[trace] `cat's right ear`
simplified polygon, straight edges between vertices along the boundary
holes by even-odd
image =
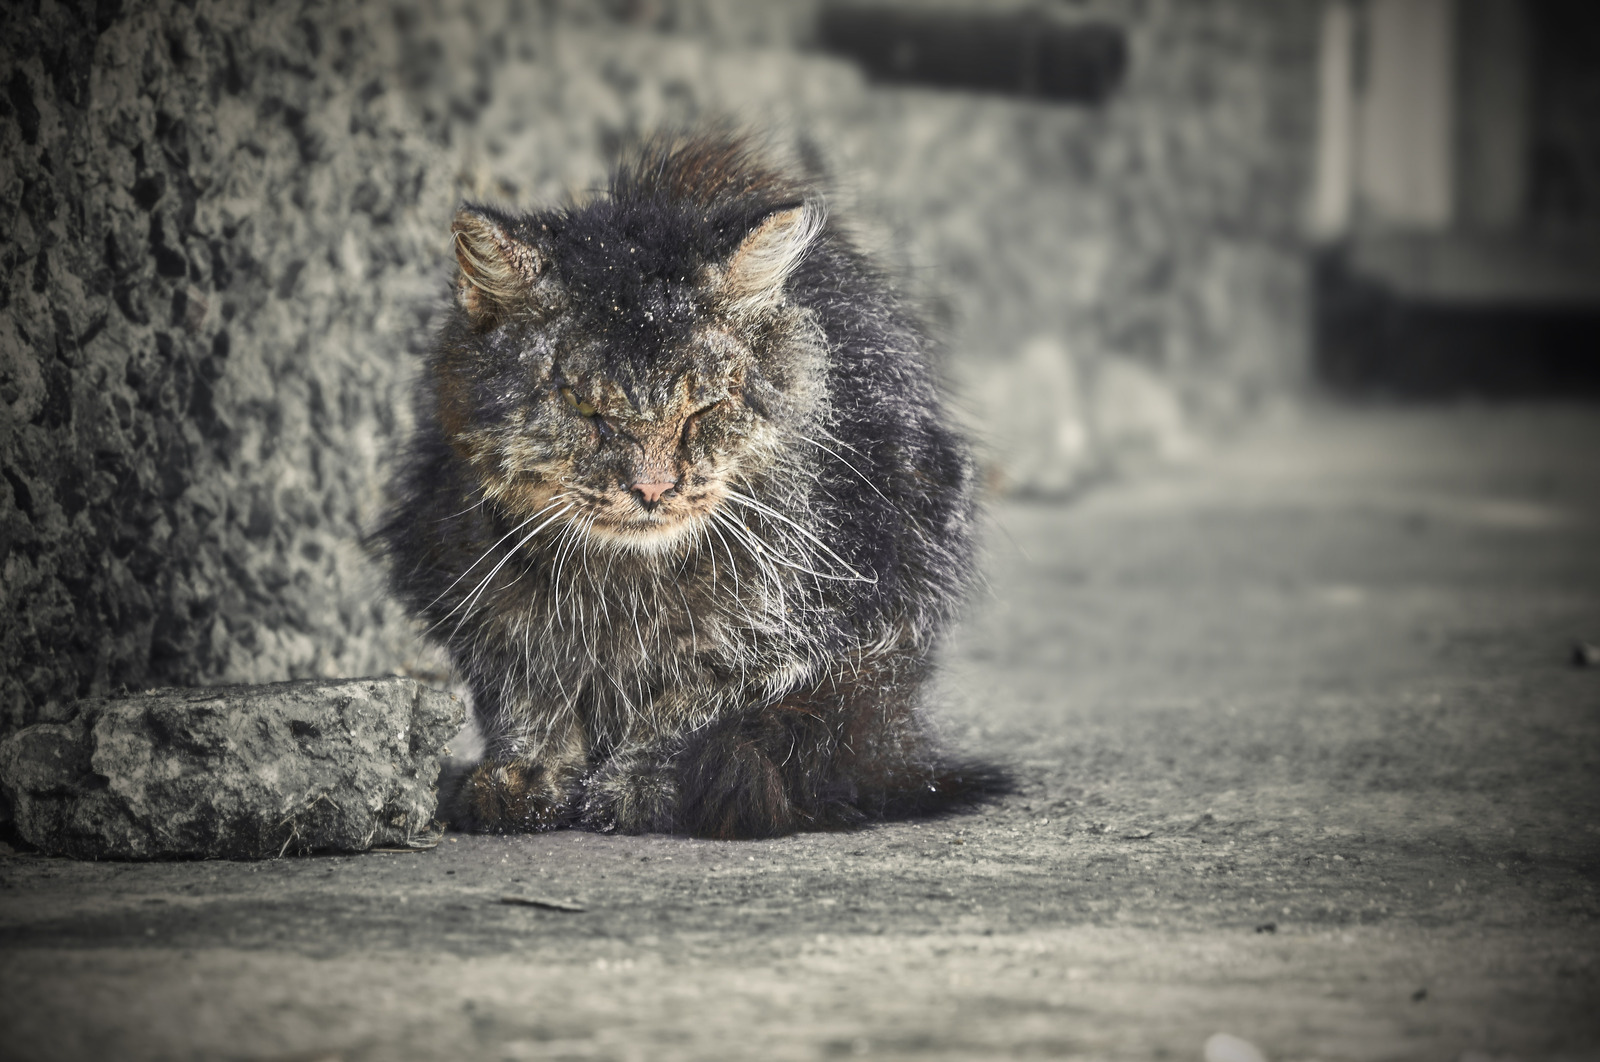
[[[500,220],[471,207],[464,207],[456,215],[452,226],[453,244],[458,265],[457,298],[459,304],[476,326],[487,326],[503,318],[518,301],[527,297],[528,289],[537,281],[542,265],[541,256],[535,248],[510,236]]]
[[[825,214],[821,200],[812,200],[774,210],[759,221],[735,250],[723,274],[718,292],[725,307],[737,316],[758,311],[781,299],[785,284],[823,229]]]

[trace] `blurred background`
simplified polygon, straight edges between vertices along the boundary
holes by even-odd
[[[1104,478],[1190,457],[1243,426],[1310,402],[1600,396],[1600,20],[1588,0],[1060,0],[1056,2],[745,0],[326,2],[31,0],[0,12],[0,473],[0,732],[62,716],[76,697],[142,686],[440,670],[382,590],[381,568],[362,543],[382,506],[385,471],[408,430],[410,379],[448,287],[448,218],[464,197],[530,209],[590,194],[633,138],[722,119],[760,130],[777,152],[825,175],[832,209],[902,282],[942,338],[941,365],[997,493],[1062,499]]]

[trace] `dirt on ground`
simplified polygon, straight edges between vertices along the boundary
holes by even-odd
[[[433,851],[232,863],[85,863],[6,852],[0,870],[0,1057],[23,1059],[524,1059],[1203,1058],[1212,1037],[1208,1062],[1365,1059],[1600,1059],[1600,669],[1573,663],[1573,641],[1600,641],[1600,410],[1573,408],[1297,411],[1253,429],[1183,467],[1149,471],[1065,502],[1006,501],[995,508],[990,594],[952,644],[941,713],[951,743],[1011,765],[1018,792],[969,816],[743,844],[565,832],[512,838],[451,835]]]

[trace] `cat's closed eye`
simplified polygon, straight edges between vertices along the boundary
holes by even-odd
[[[691,441],[698,429],[702,417],[724,405],[724,400],[719,399],[704,405],[694,411],[685,419],[681,434],[681,444],[686,445]]]
[[[561,387],[558,392],[568,405],[582,416],[589,418],[595,417],[597,412],[596,407],[591,403],[578,397],[571,387]]]
[[[592,403],[578,397],[571,387],[559,387],[559,394],[570,408],[591,423],[602,442],[614,438],[618,433],[615,427],[605,416],[601,415]]]

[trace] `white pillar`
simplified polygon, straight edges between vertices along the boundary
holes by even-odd
[[[1319,41],[1319,85],[1317,143],[1308,225],[1312,239],[1331,243],[1345,236],[1350,228],[1353,178],[1355,170],[1355,107],[1356,19],[1350,0],[1329,0],[1323,7]]]
[[[1454,217],[1455,111],[1455,0],[1370,0],[1367,12],[1364,78],[1357,104],[1358,143],[1357,156],[1359,199],[1364,221],[1383,228],[1438,231],[1448,228]]]

